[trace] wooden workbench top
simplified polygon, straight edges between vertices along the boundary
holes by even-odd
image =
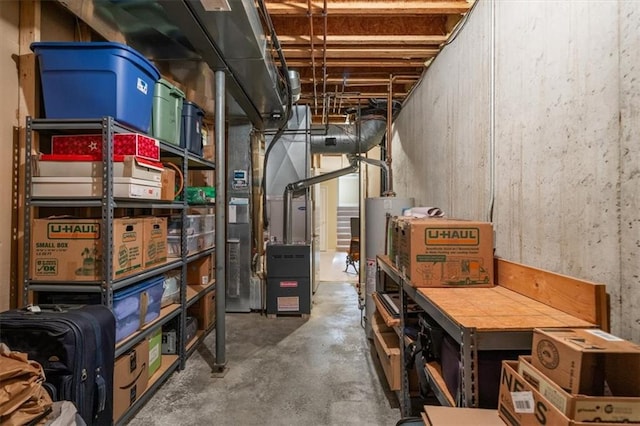
[[[541,327],[594,327],[595,325],[508,289],[497,286],[490,288],[420,288],[416,290],[459,325],[464,327],[475,328],[479,331],[513,331],[530,330]]]
[[[424,287],[415,289],[454,322],[463,327],[474,328],[478,331],[525,331],[541,327],[598,327],[608,330],[608,319],[605,286],[500,259],[496,259],[496,278],[498,285],[490,288],[468,287]],[[378,256],[378,260],[399,276],[403,276],[387,256]]]

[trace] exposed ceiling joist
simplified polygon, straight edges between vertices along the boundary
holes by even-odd
[[[309,48],[298,47],[294,48],[282,48],[286,58],[290,59],[309,58],[312,54],[316,59],[320,59],[324,57],[328,59],[359,58],[374,59],[402,59],[425,58],[434,57],[439,51],[438,49],[426,48],[411,48],[413,49],[401,48],[392,49],[384,48],[328,48],[322,51],[317,50],[313,51]]]
[[[428,16],[423,15],[411,16],[400,16],[392,19],[384,16],[337,16],[327,15],[326,30],[327,37],[332,35],[365,36],[376,35],[380,36],[415,35],[446,35],[449,30],[449,16],[453,22],[461,15],[440,15]],[[278,37],[288,35],[309,35],[310,22],[313,22],[314,34],[324,36],[324,18],[314,15],[312,19],[302,16],[287,16],[273,17],[272,21],[277,31]]]
[[[384,85],[388,84],[390,80],[389,78],[368,77],[353,78],[355,77],[326,77],[327,84],[343,84],[346,86],[356,86],[379,85]],[[394,79],[394,84],[413,84],[417,82],[420,76],[412,76],[410,77],[400,78]],[[309,84],[313,83],[313,78],[301,78],[300,80],[302,84]]]
[[[352,47],[359,46],[374,46],[378,45],[393,46],[438,46],[445,42],[447,37],[443,35],[344,35],[327,35],[327,46],[348,46]],[[280,42],[283,47],[302,45],[309,46],[311,37],[308,35],[286,35],[277,35]],[[323,35],[315,35],[313,38],[315,44],[323,43]]]
[[[322,113],[329,114],[329,122],[344,122],[344,112],[358,106],[367,106],[370,98],[404,100],[448,39],[455,28],[474,4],[473,0],[266,0],[266,4],[289,68],[299,72],[301,87],[300,103],[310,105],[313,114],[313,122],[325,122]]]
[[[353,1],[345,2],[327,1],[327,13],[334,16],[385,16],[391,18],[398,15],[432,15],[463,14],[469,10],[471,4],[466,1],[399,1],[395,2],[387,1]],[[309,12],[308,3],[301,1],[273,2],[269,2],[269,12],[273,17],[282,15],[289,16],[302,15],[306,16]],[[323,14],[323,1],[313,0],[311,4],[311,14]]]
[[[402,68],[413,68],[424,67],[425,61],[421,60],[411,60],[389,59],[380,59],[373,63],[369,60],[349,59],[334,59],[326,61],[326,67],[330,68],[337,67],[354,67],[352,68],[364,67],[389,68],[387,67]],[[311,66],[311,59],[300,58],[298,59],[287,60],[288,68],[307,67]],[[316,67],[322,67],[322,63],[317,63]]]

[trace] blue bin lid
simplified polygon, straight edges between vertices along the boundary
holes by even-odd
[[[115,42],[35,42],[30,45],[31,50],[38,55],[45,50],[81,50],[116,49],[120,50],[119,54],[137,64],[142,68],[156,81],[160,78],[160,74],[156,67],[145,57],[137,51],[126,45]]]
[[[184,99],[183,104],[183,115],[188,115],[190,109],[193,110],[195,109],[195,114],[203,116],[205,115],[203,109],[200,107],[195,103]]]
[[[164,277],[165,276],[161,275],[156,277],[143,281],[133,286],[121,291],[116,292],[113,297],[114,301],[118,301],[134,294],[139,293],[157,285],[162,285],[164,282]]]

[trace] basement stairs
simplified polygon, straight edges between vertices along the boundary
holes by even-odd
[[[349,248],[351,236],[350,221],[350,217],[359,217],[359,207],[357,206],[350,207],[342,206],[338,206],[337,215],[337,236],[336,251],[341,252],[347,252]]]

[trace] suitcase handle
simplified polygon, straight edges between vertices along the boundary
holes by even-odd
[[[62,312],[66,312],[72,305],[63,306],[56,304],[45,304],[37,305],[29,304],[23,309],[26,311],[32,313],[39,313],[45,311]]]
[[[106,387],[107,387],[105,379],[100,374],[96,374],[95,382],[96,384],[97,400],[98,404],[97,405],[96,414],[101,412],[105,409],[106,401]]]

